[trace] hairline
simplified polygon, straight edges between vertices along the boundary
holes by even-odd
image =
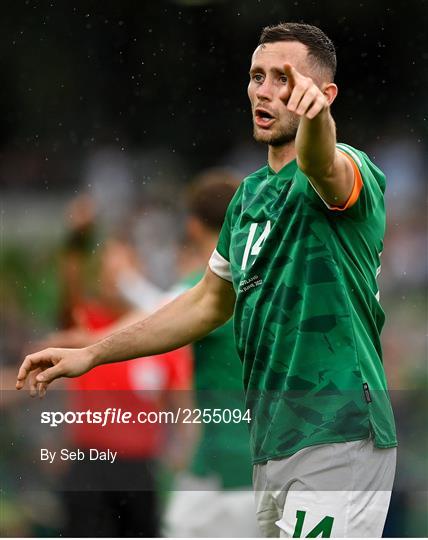
[[[274,41],[270,41],[259,43],[253,52],[252,57],[253,57],[258,48],[266,48],[266,45],[278,43],[299,43],[305,47],[306,52],[306,56],[314,70],[316,70],[318,76],[326,82],[334,82],[335,76],[334,71],[329,67],[319,61],[316,55],[310,51],[308,46],[297,38],[291,39],[278,39]]]

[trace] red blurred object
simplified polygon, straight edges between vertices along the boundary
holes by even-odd
[[[190,390],[192,386],[192,353],[189,346],[164,354],[101,366],[76,379],[70,379],[69,408],[74,411],[103,411],[110,407],[132,412],[134,420],[140,411],[148,412],[153,411],[168,410],[170,392],[176,390]],[[74,445],[79,447],[118,451],[119,458],[131,459],[157,457],[165,443],[168,425],[156,423],[134,423],[107,423],[104,427],[100,424],[80,423],[70,425]],[[79,322],[89,330],[97,330],[106,327],[114,322],[117,317],[107,308],[97,303],[93,302],[79,307]]]

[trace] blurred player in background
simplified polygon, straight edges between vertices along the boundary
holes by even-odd
[[[61,376],[78,376],[101,364],[166,351],[200,339],[233,316],[236,343],[243,365],[247,404],[251,412],[251,440],[258,521],[265,537],[380,537],[383,529],[394,477],[397,445],[393,415],[386,386],[379,335],[384,321],[376,284],[385,229],[384,175],[363,152],[338,142],[330,108],[338,92],[335,83],[336,57],[333,44],[321,30],[309,25],[288,23],[265,28],[251,61],[249,91],[256,140],[268,145],[268,165],[246,178],[231,201],[217,246],[204,277],[196,286],[148,318],[92,346],[78,350],[50,349],[26,357],[18,374],[18,389],[29,374],[31,391],[43,395],[49,382]]]
[[[160,461],[165,458],[172,469],[186,461],[192,439],[188,426],[178,424],[168,431],[165,425],[149,423],[141,424],[113,424],[107,429],[91,422],[67,426],[65,435],[70,449],[75,449],[117,452],[114,467],[103,461],[71,461],[61,481],[62,498],[65,505],[65,522],[60,534],[73,537],[130,537],[155,537],[160,535],[161,508],[158,494]],[[100,332],[104,332],[129,312],[130,306],[117,289],[118,256],[134,264],[138,256],[130,245],[118,239],[108,239],[96,250],[95,232],[97,228],[95,205],[89,194],[74,198],[67,209],[68,231],[61,252],[59,264],[62,287],[60,325],[71,330],[58,332],[47,339],[53,343],[64,344],[77,337],[89,343]],[[192,406],[191,394],[179,390],[188,390],[192,383],[192,353],[188,346],[175,351],[118,365],[109,364],[80,378],[69,381],[66,387],[66,408],[72,410],[103,410],[116,408],[137,413],[143,411],[175,410],[179,406]]]
[[[204,423],[202,435],[187,473],[178,479],[167,510],[165,533],[170,537],[256,537],[260,535],[255,516],[254,498],[251,488],[251,463],[248,428],[246,423],[221,423]],[[196,405],[199,409],[242,410],[244,401],[241,363],[235,348],[232,321],[228,322],[194,344],[194,386],[196,393]],[[204,173],[194,180],[189,190],[187,203],[188,213],[186,228],[188,237],[200,255],[200,269],[191,274],[179,284],[186,289],[193,287],[202,279],[207,262],[216,245],[226,210],[238,186],[238,181],[232,174],[222,170],[212,170]]]
[[[260,535],[255,518],[254,498],[251,489],[251,473],[248,428],[245,423],[221,423],[204,423],[199,443],[196,447],[187,472],[178,476],[172,492],[165,516],[165,535],[175,537],[255,537]],[[204,172],[194,179],[187,193],[186,237],[189,244],[183,244],[179,258],[187,259],[189,250],[199,259],[199,267],[189,273],[168,292],[162,292],[140,274],[127,256],[122,257],[122,270],[119,276],[118,283],[126,298],[142,310],[128,315],[116,325],[116,330],[133,319],[138,320],[143,316],[197,284],[203,276],[205,267],[216,245],[226,210],[239,184],[238,180],[229,170],[213,169]],[[202,410],[242,409],[244,400],[242,389],[242,367],[234,345],[233,325],[231,321],[194,344],[194,388],[196,392],[196,406]]]
[[[165,535],[175,537],[240,537],[261,535],[255,519],[254,497],[251,488],[251,463],[247,423],[204,423],[198,444],[191,452],[187,469],[177,477],[165,515]],[[87,345],[143,316],[199,282],[202,277],[208,260],[216,245],[226,210],[239,184],[238,180],[233,173],[222,169],[212,169],[204,172],[194,179],[187,193],[186,243],[182,244],[179,258],[184,276],[169,292],[162,291],[143,277],[129,247],[119,242],[110,242],[106,250],[109,255],[109,274],[116,276],[118,285],[128,300],[139,308],[111,324],[92,325],[92,333],[88,331],[87,317],[78,309],[79,328],[54,334],[44,344],[50,346]],[[234,345],[233,324],[229,322],[194,344],[194,389],[196,393],[196,405],[199,409],[242,410],[244,401],[242,379],[242,366]],[[122,369],[119,365],[105,365],[103,373],[94,372],[88,383],[88,374],[75,381],[83,380],[78,387],[118,388],[124,380],[117,368]],[[112,441],[120,434],[115,432],[111,437],[107,434],[111,447],[116,448]],[[138,361],[139,370],[144,370],[145,358]],[[147,442],[134,440],[133,445],[146,446]],[[93,436],[90,441],[97,449],[99,445]],[[197,267],[189,271],[189,260]],[[78,410],[91,408],[80,404]],[[139,438],[146,438],[145,434],[140,432]],[[95,312],[93,306],[86,314]],[[107,445],[104,439],[102,447]]]

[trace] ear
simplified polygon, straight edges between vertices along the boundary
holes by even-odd
[[[329,105],[331,105],[335,99],[338,93],[338,88],[336,84],[334,83],[326,83],[324,87],[322,89],[323,95],[327,98]]]

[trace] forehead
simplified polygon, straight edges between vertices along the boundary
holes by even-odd
[[[306,71],[308,67],[307,49],[305,45],[296,41],[283,41],[279,42],[269,43],[263,45],[259,45],[255,50],[252,56],[251,63],[251,69],[257,68],[261,68],[267,71],[270,69],[277,69],[282,70],[285,63],[290,63],[300,71]]]

